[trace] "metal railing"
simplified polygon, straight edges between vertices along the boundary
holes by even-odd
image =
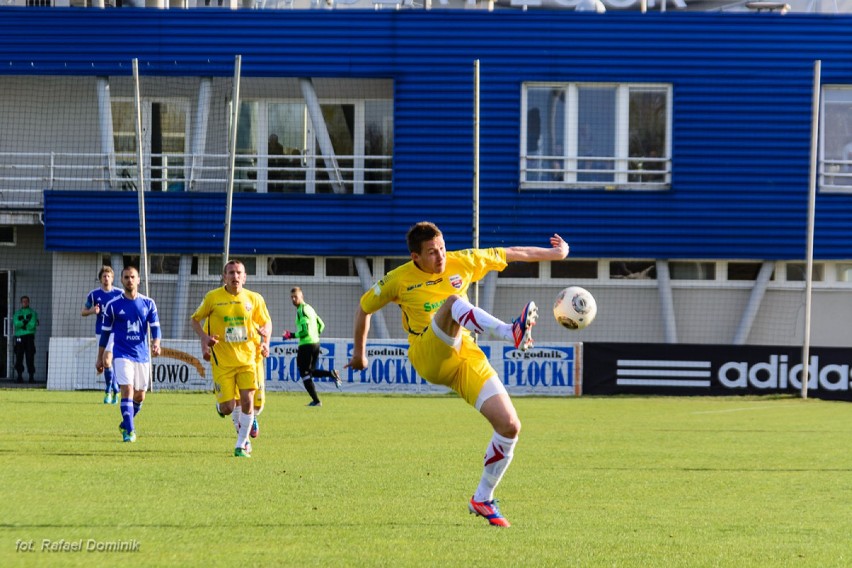
[[[298,155],[237,154],[233,190],[242,192],[330,193],[336,190],[346,193],[386,194],[391,192],[392,156],[384,155],[367,156],[337,155],[331,168],[321,156]],[[0,205],[7,201],[9,195],[40,195],[43,190],[112,190],[135,191],[139,182],[135,154],[121,154],[50,152],[39,153],[17,152],[0,152]],[[145,191],[226,191],[228,178],[228,154],[175,154],[146,154],[144,177]],[[335,187],[341,178],[344,187]]]

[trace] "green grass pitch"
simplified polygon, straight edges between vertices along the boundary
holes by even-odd
[[[760,567],[852,566],[852,415],[849,403],[784,398],[515,398],[524,427],[512,464],[497,493],[511,529],[492,528],[467,512],[466,503],[477,485],[490,429],[479,415],[456,397],[359,396],[323,393],[323,408],[305,408],[306,394],[270,393],[252,459],[234,459],[232,421],[215,416],[210,393],[151,393],[137,420],[138,442],[121,443],[118,407],[101,404],[101,393],[0,389],[0,452],[0,566],[473,566]],[[118,542],[138,543],[133,551],[87,551],[86,547]],[[55,546],[82,544],[83,551],[42,551],[45,539]]]

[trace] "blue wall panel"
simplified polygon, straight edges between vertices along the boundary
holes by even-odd
[[[395,80],[394,194],[387,197],[236,195],[232,250],[242,252],[324,254],[406,254],[401,242],[407,226],[420,219],[433,219],[445,228],[449,247],[467,246],[471,236],[473,60],[481,61],[481,243],[486,246],[502,244],[544,244],[554,230],[568,238],[577,257],[714,258],[786,259],[804,257],[810,138],[811,85],[814,59],[822,59],[825,84],[852,84],[852,18],[844,16],[706,13],[606,13],[483,11],[388,11],[45,10],[4,8],[0,22],[0,74],[129,74],[131,58],[138,57],[144,74],[231,76],[235,53],[243,55],[243,76],[381,77]],[[525,81],[660,82],[673,84],[673,181],[671,191],[518,191],[518,166],[521,84]],[[223,196],[152,196],[148,222],[165,234],[151,252],[215,252],[221,222],[207,217],[208,208]],[[52,250],[98,249],[96,232],[72,219],[101,195],[53,193],[46,195],[46,246]],[[852,241],[846,234],[852,215],[852,195],[819,195],[817,206],[817,258],[852,259]],[[121,197],[122,222],[132,221],[126,196]],[[176,219],[158,218],[186,207]],[[159,210],[160,200],[176,200]]]

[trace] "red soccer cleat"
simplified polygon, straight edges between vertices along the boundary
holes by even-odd
[[[470,513],[486,518],[491,526],[510,527],[510,523],[501,513],[498,507],[496,499],[482,502],[478,502],[471,498],[469,505]]]
[[[531,330],[537,321],[538,311],[537,307],[533,301],[529,301],[524,307],[520,316],[512,321],[514,343],[516,348],[525,351],[531,348],[534,343],[531,336]]]

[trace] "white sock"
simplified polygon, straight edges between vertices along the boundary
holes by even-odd
[[[245,446],[254,417],[252,413],[247,414],[241,413],[239,420],[239,427],[236,448],[241,448]]]
[[[484,460],[484,470],[478,487],[474,495],[474,501],[491,501],[494,497],[494,492],[513,458],[513,451],[518,439],[511,439],[503,437],[495,432],[487,449]]]
[[[513,341],[512,325],[505,323],[482,309],[474,306],[466,300],[459,298],[453,304],[451,310],[453,319],[466,329],[478,334],[483,334],[488,337],[497,338],[509,341]]]
[[[231,414],[232,421],[233,421],[236,433],[239,434],[240,428],[241,407],[237,404]]]

